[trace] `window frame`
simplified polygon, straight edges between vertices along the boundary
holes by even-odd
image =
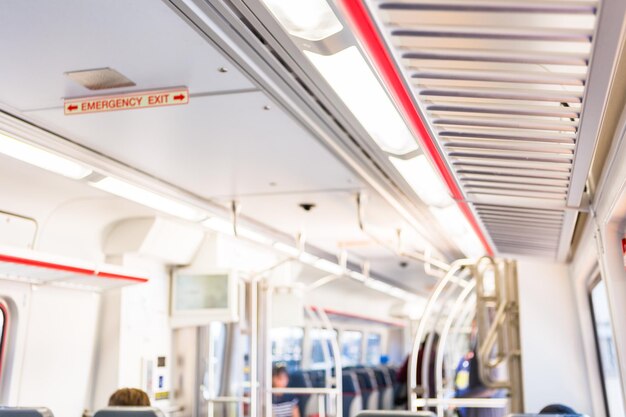
[[[595,355],[597,367],[599,375],[605,414],[606,417],[616,417],[611,415],[606,383],[604,367],[601,351],[600,341],[596,318],[596,312],[594,308],[593,297],[593,291],[598,285],[604,281],[599,268],[595,268],[586,286],[587,298],[589,305],[592,328],[594,339]],[[613,334],[613,320],[610,316],[611,333]],[[606,291],[606,282],[604,282],[605,288]],[[608,300],[608,293],[607,295],[607,302]]]
[[[0,333],[0,389],[2,386],[5,366],[5,360],[7,355],[8,339],[8,332],[10,324],[10,314],[8,306],[6,302],[2,299],[0,299],[0,313],[3,317],[3,321],[2,330]]]

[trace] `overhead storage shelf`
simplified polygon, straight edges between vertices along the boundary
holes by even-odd
[[[93,291],[101,291],[150,281],[149,279],[136,271],[130,271],[126,268],[115,265],[91,263],[44,253],[36,251],[5,247],[0,247],[0,279],[43,285],[47,285]]]

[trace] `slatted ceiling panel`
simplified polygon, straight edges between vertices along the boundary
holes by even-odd
[[[499,252],[554,257],[557,253],[576,150],[578,133],[590,62],[599,1],[571,0],[370,0],[368,4],[422,112],[468,201],[473,203],[474,209]],[[560,209],[543,209],[539,207],[556,207]]]

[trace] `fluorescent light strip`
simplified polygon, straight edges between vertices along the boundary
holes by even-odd
[[[307,51],[304,53],[330,85],[382,150],[398,154],[404,154],[417,149],[417,144],[412,134],[389,97],[356,46],[351,46],[333,55],[322,55]]]
[[[0,153],[38,167],[64,176],[76,180],[81,179],[91,174],[92,170],[78,163],[58,155],[54,153],[18,140],[10,136],[3,132],[0,132]]]
[[[194,222],[198,222],[207,217],[207,213],[199,209],[155,193],[118,179],[107,177],[99,181],[91,183],[94,187],[140,204],[177,217]]]
[[[313,266],[328,273],[341,276],[346,272],[344,268],[337,264],[329,261],[325,259],[320,259],[314,262]]]
[[[441,207],[451,206],[454,202],[450,196],[447,189],[439,177],[432,168],[424,155],[418,155],[418,156],[407,160],[391,157],[389,158],[396,169],[413,189],[424,203],[430,206]]]
[[[275,242],[272,246],[273,246],[273,248],[291,257],[298,257],[301,251],[295,247],[290,246],[281,242]]]
[[[238,227],[238,236],[265,245],[270,245],[276,250],[315,268],[333,275],[342,276],[347,276],[359,282],[364,283],[367,287],[393,297],[408,301],[414,300],[416,296],[406,291],[383,282],[367,277],[362,273],[344,268],[340,265],[323,258],[318,257],[309,253],[301,251],[294,247],[281,242],[275,242],[259,233],[250,230],[246,228]],[[202,222],[202,225],[214,231],[225,234],[230,236],[234,236],[233,226],[231,222],[217,217],[212,217]]]
[[[216,217],[212,217],[204,221],[200,224],[214,231],[231,236],[235,235],[234,234],[233,226],[232,222]]]
[[[216,217],[212,217],[202,222],[202,225],[214,231],[225,234],[230,236],[234,236],[234,228],[232,222]],[[237,236],[263,245],[273,245],[273,240],[261,234],[242,226],[237,226]]]

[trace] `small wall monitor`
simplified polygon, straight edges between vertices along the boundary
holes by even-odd
[[[190,272],[181,269],[173,274],[172,280],[171,317],[172,325],[178,327],[204,325],[214,321],[231,322],[238,320],[237,292],[238,287],[236,274],[231,270],[206,272],[208,273]]]

